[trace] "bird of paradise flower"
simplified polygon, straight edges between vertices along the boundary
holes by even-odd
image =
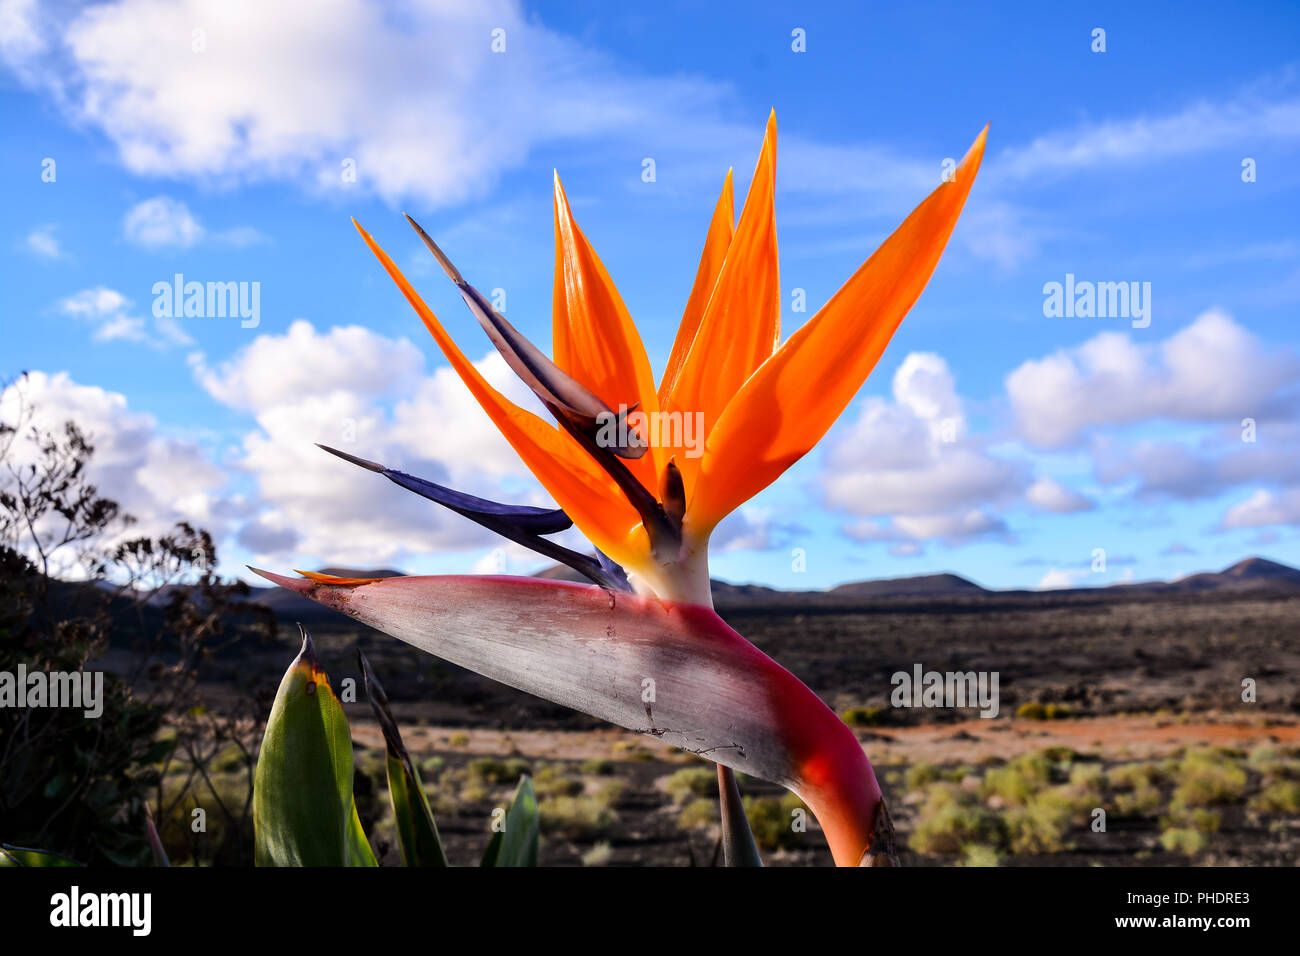
[[[258,570],[264,577],[444,659],[512,686],[702,755],[718,763],[724,802],[737,770],[786,786],[804,801],[819,821],[837,866],[897,863],[882,790],[858,739],[810,689],[726,625],[712,608],[707,556],[709,536],[723,517],[771,483],[813,447],[853,398],[929,279],[959,217],[983,156],[987,126],[958,166],[809,321],[780,345],[780,296],[774,206],[776,127],[773,113],[739,220],[735,222],[730,171],[712,216],[699,266],[663,377],[656,389],[643,343],[613,282],[574,218],[557,175],[554,187],[556,258],[553,313],[553,359],[531,344],[464,278],[418,224],[410,220],[505,360],[539,398],[559,427],[515,405],[488,384],[393,262],[358,223],[357,230],[423,321],[458,375],[560,508],[501,505],[327,448],[510,539],[578,570],[600,587],[509,576],[422,576],[357,580],[302,571],[300,580]],[[701,415],[707,441],[698,457],[670,442],[651,443],[628,410]],[[567,549],[547,537],[575,525],[596,545],[594,557]]]

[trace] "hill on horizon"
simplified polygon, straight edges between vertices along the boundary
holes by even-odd
[[[990,589],[957,574],[948,572],[847,582],[824,589],[782,589],[753,583],[737,584],[712,578],[714,600],[721,605],[734,606],[767,601],[833,601],[914,597],[952,597],[1006,594],[1036,594],[1103,593],[1107,591],[1196,592],[1224,589],[1236,591],[1255,588],[1300,589],[1300,569],[1256,556],[1243,559],[1218,572],[1201,572],[1170,581],[1122,582],[1099,587],[1052,589]],[[364,569],[333,566],[321,569],[322,573],[346,577],[393,577],[404,573],[393,569]],[[258,599],[271,603],[279,611],[284,604],[307,605],[306,599],[275,588],[255,586],[256,591],[269,593]],[[533,577],[551,580],[588,583],[586,578],[570,568],[557,564],[536,573]]]

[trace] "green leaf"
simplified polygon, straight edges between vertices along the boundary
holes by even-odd
[[[285,674],[275,698],[260,751],[254,781],[255,864],[259,866],[373,866],[377,864],[359,821],[352,792],[353,760],[350,732],[344,711],[318,661],[309,635],[303,630],[303,647]]]
[[[61,867],[80,867],[83,865],[65,857],[48,851],[17,847],[5,844],[0,844],[0,867],[38,867],[42,868]]]
[[[387,767],[390,797],[393,805],[403,863],[407,866],[444,867],[448,865],[429,803],[419,776],[414,766],[397,759],[390,753],[387,759]]]
[[[387,752],[386,766],[390,800],[392,804],[402,858],[406,866],[447,867],[447,861],[421,779],[401,739],[399,730],[391,712],[387,697],[364,655],[358,648],[358,658],[368,699],[384,734]]]
[[[502,867],[538,867],[539,849],[539,819],[537,802],[531,778],[525,775],[521,779],[504,820],[504,827],[494,833],[480,865]]]

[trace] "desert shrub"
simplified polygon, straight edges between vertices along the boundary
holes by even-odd
[[[1295,813],[1300,812],[1300,784],[1293,781],[1278,781],[1263,788],[1251,801],[1250,806],[1254,809],[1266,812],[1272,812]]]
[[[802,819],[806,822],[810,816],[804,804],[793,793],[787,793],[780,797],[744,797],[743,802],[757,846],[765,850],[773,850],[804,845],[805,833],[794,829],[795,812],[803,810]]]
[[[1048,788],[1027,800],[1023,806],[1013,807],[1006,816],[1009,845],[1013,853],[1024,854],[1058,853],[1071,849],[1070,832],[1083,825],[1088,813],[1097,800],[1095,795],[1068,785]]]
[[[926,762],[918,762],[907,770],[904,777],[904,786],[909,791],[919,790],[939,780],[942,775],[941,770],[933,764]]]
[[[506,786],[516,784],[521,776],[530,773],[530,767],[527,761],[517,758],[508,758],[504,760],[485,756],[471,761],[468,766],[470,780],[489,786]]]
[[[1027,804],[1031,797],[1050,782],[1052,775],[1052,763],[1040,754],[1024,754],[1002,767],[987,770],[980,789],[981,795],[986,798],[997,797],[1004,803],[1019,806]]]
[[[1064,719],[1071,716],[1070,710],[1063,705],[1052,702],[1046,703],[1032,701],[1021,705],[1017,708],[1016,715],[1019,718],[1038,721]]]
[[[627,781],[619,779],[609,779],[598,782],[592,792],[599,799],[614,807],[620,802],[627,787]]]
[[[418,769],[422,775],[430,778],[438,776],[443,768],[445,763],[444,759],[440,756],[435,755],[419,762]]]
[[[717,777],[716,770],[695,767],[679,769],[664,779],[663,786],[676,803],[682,804],[692,797],[708,797],[715,796],[717,792]]]
[[[1173,802],[1178,805],[1193,806],[1205,806],[1234,803],[1240,801],[1244,795],[1247,783],[1247,773],[1228,759],[1212,752],[1198,751],[1185,757],[1179,766],[1178,783],[1173,795]]]
[[[24,378],[0,384],[5,401],[0,423],[0,671],[102,673],[102,713],[88,721],[80,708],[0,707],[0,840],[36,846],[90,865],[142,863],[152,859],[143,835],[146,804],[160,828],[200,805],[207,810],[207,832],[171,825],[162,837],[173,863],[248,863],[253,824],[247,801],[213,798],[232,774],[251,781],[257,738],[275,686],[258,675],[237,679],[237,702],[210,709],[201,684],[244,639],[274,637],[275,622],[268,609],[251,601],[248,585],[220,581],[215,543],[207,532],[183,523],[158,536],[134,536],[132,517],[100,493],[90,478],[95,446],[74,420],[52,428],[36,414]],[[117,661],[110,673],[102,663],[110,651]]]
[[[1160,809],[1163,803],[1161,792],[1158,788],[1147,784],[1140,784],[1137,788],[1129,792],[1121,792],[1114,797],[1114,810],[1117,815],[1123,817],[1145,817],[1154,816]]]
[[[1095,764],[1077,764],[1071,767],[1069,777],[1070,783],[1074,786],[1092,793],[1099,793],[1105,790],[1109,782],[1108,777],[1103,768]]]
[[[840,713],[841,720],[850,727],[863,727],[880,725],[884,720],[884,710],[879,707],[850,707]]]
[[[1257,768],[1273,764],[1282,759],[1282,753],[1276,746],[1265,743],[1257,746],[1250,751],[1247,761],[1250,766]]]
[[[621,755],[622,759],[633,762],[652,762],[656,759],[654,754],[636,741],[619,741],[614,744],[614,751]]]
[[[571,796],[582,792],[584,788],[583,780],[568,776],[563,765],[559,764],[546,764],[536,769],[532,779],[536,793],[539,798],[546,796]]]
[[[1165,830],[1160,837],[1160,842],[1166,851],[1182,853],[1187,856],[1194,856],[1204,849],[1206,841],[1202,833],[1194,828],[1171,828]]]
[[[995,847],[979,844],[971,844],[966,847],[962,865],[968,867],[995,867],[999,865],[998,851]]]
[[[678,826],[683,829],[695,829],[712,826],[718,822],[719,816],[719,811],[716,801],[704,798],[693,798],[683,806],[677,817]]]
[[[1156,764],[1143,762],[1129,762],[1112,768],[1107,772],[1108,780],[1113,787],[1123,790],[1136,790],[1153,787],[1167,780],[1167,776]]]
[[[612,847],[608,841],[599,841],[583,854],[581,859],[584,866],[593,867],[608,865],[612,857]]]
[[[539,800],[538,804],[540,825],[543,832],[574,840],[589,840],[608,835],[617,822],[618,817],[605,798],[598,794],[583,794],[574,796],[555,796]]]
[[[959,855],[970,845],[1001,845],[1005,836],[1005,826],[999,815],[981,803],[974,793],[947,783],[935,783],[930,786],[918,815],[917,823],[909,839],[909,846],[916,852],[935,855]]]
[[[468,734],[463,732],[452,733],[448,739],[448,743],[451,747],[458,748],[463,748],[468,746],[470,742],[470,738]]]
[[[615,772],[615,766],[613,762],[609,760],[601,758],[592,758],[582,762],[580,766],[580,770],[583,774],[588,775],[609,776]]]

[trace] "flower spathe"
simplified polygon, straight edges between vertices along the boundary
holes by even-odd
[[[879,785],[854,735],[808,688],[725,625],[712,610],[707,559],[708,537],[722,518],[773,482],[821,438],[860,388],[936,267],[978,171],[988,128],[981,132],[954,174],[935,189],[820,310],[783,343],[775,214],[776,124],[772,115],[740,217],[735,223],[730,171],[714,209],[697,272],[664,374],[656,386],[642,341],[616,286],[575,220],[557,174],[554,184],[556,259],[553,298],[553,354],[548,358],[493,309],[412,220],[496,346],[556,419],[554,425],[509,401],[483,378],[387,254],[358,223],[357,230],[415,310],[468,389],[567,516],[596,546],[598,559],[558,556],[611,590],[515,578],[401,578],[370,582],[309,575],[303,580],[267,577],[411,643],[507,684],[698,752],[722,764],[783,784],[801,796],[817,816],[840,866],[879,858],[887,819]],[[609,411],[696,415],[707,437],[698,458],[668,444],[608,449],[595,439],[591,423]],[[348,455],[342,455],[541,552],[554,555],[558,548],[535,532],[552,517],[456,493]],[[656,687],[654,705],[641,701],[646,679]],[[615,594],[620,581],[629,581],[639,594]],[[527,519],[532,530],[508,524]]]

